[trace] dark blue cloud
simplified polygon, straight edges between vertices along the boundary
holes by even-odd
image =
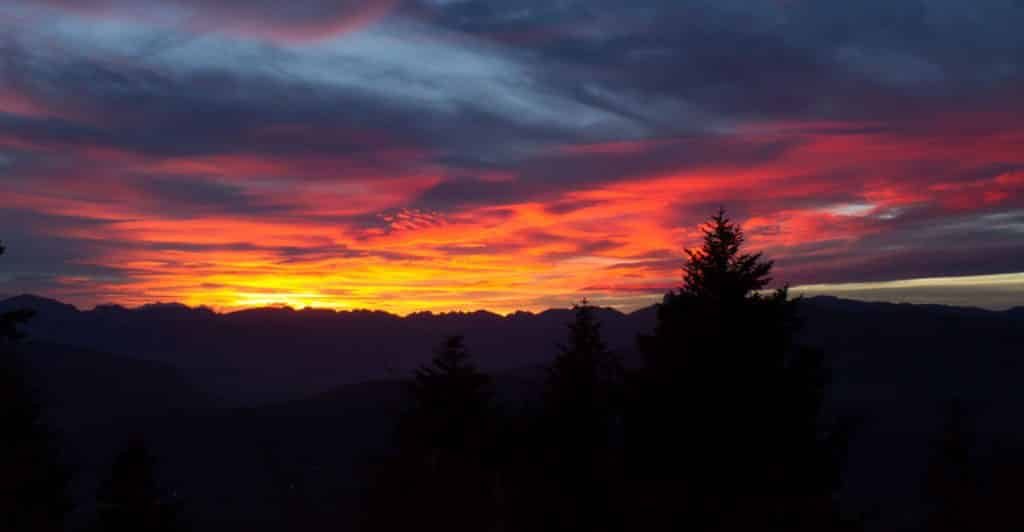
[[[335,224],[361,232],[351,238],[364,242],[389,229],[385,216],[399,207],[448,214],[489,206],[496,218],[511,204],[536,201],[552,216],[606,204],[599,200],[565,198],[573,192],[677,172],[781,165],[810,139],[830,135],[840,144],[863,136],[933,138],[939,149],[1019,130],[1024,111],[1024,10],[1018,1],[868,0],[857,2],[702,0],[409,0],[404,2],[299,0],[294,2],[226,0],[198,1],[52,0],[39,4],[0,1],[0,185],[45,188],[46,197],[74,197],[83,178],[123,187],[156,215],[169,218],[216,215]],[[859,240],[829,240],[777,250],[788,258],[779,263],[799,281],[1020,270],[1021,198],[1003,190],[1004,202],[962,194],[965,213],[915,198],[893,219],[874,213],[859,223]],[[895,189],[887,180],[919,176],[906,186],[933,195],[932,185],[979,187],[1021,170],[1020,160],[1003,151],[969,164],[911,153],[894,179],[868,161],[829,170],[796,168],[778,186],[808,189],[806,197],[776,196],[738,185],[723,195],[664,199],[678,211],[660,221],[681,227],[695,225],[699,212],[726,205],[741,219],[767,213],[873,205],[864,188]],[[16,270],[90,276],[117,276],[83,264],[108,244],[64,237],[75,224],[103,223],[87,217],[72,221],[36,217],[24,207],[0,204],[12,236],[0,235],[26,252]],[[312,183],[347,191],[356,204],[380,182],[400,181],[411,174],[430,184],[386,212],[304,212],[294,189]],[[285,262],[360,256],[368,251],[326,245],[280,250]],[[614,249],[615,241],[597,238],[572,252],[549,254],[550,261]],[[209,158],[205,171],[162,170],[161,163]],[[802,124],[796,133],[753,135],[750,130],[764,124]],[[226,168],[237,159],[271,163],[266,171]],[[769,224],[754,233],[772,236]]]

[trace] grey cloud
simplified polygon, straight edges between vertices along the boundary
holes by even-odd
[[[207,27],[144,26],[109,14],[155,6],[125,0],[49,1],[55,6],[108,10],[58,25],[3,25],[0,53],[1,88],[29,96],[49,113],[34,117],[0,111],[0,135],[38,148],[5,148],[0,155],[0,179],[20,186],[76,178],[68,169],[83,167],[105,175],[115,171],[83,160],[86,151],[104,147],[154,159],[214,155],[253,155],[294,163],[278,180],[286,185],[309,179],[384,179],[443,166],[447,175],[408,207],[451,212],[467,207],[553,199],[568,191],[643,175],[719,165],[755,165],[783,158],[797,141],[744,142],[732,136],[738,125],[765,120],[882,120],[886,126],[827,131],[832,135],[879,132],[929,134],[930,118],[948,112],[998,111],[1011,126],[1024,110],[1018,96],[1024,81],[1024,11],[1018,1],[874,0],[855,2],[704,0],[581,0],[407,1],[394,17],[341,39],[293,46],[283,40],[243,37],[211,28],[237,13],[236,30],[249,24],[259,33],[315,28],[322,21],[350,17],[365,3],[312,1],[177,0],[176,5],[210,16]],[[813,249],[770,250],[791,254],[779,266],[794,282],[1011,270],[1021,267],[1020,198],[996,208],[979,207],[974,214],[957,217],[933,205],[919,205],[890,220],[865,219],[866,236],[854,243],[826,242]],[[285,202],[269,204],[249,194],[247,175],[226,183],[206,176],[128,176],[166,214],[221,212],[298,217]],[[43,229],[101,222],[4,213],[12,247],[24,250],[21,259],[4,257],[14,270],[118,277],[124,272],[91,270],[79,260],[116,244],[62,239]],[[839,187],[805,199],[725,198],[680,204],[677,225],[692,226],[721,202],[739,216],[860,201],[854,187]],[[959,170],[946,164],[906,162],[920,179],[970,184],[1011,168],[996,160],[990,168]],[[633,153],[570,152],[567,147],[611,140],[653,142]],[[311,250],[278,250],[283,261],[332,255],[358,257],[362,251],[325,246]],[[863,177],[854,172],[792,177],[789,183],[852,182]],[[316,221],[380,228],[381,218],[370,215]],[[304,172],[303,160],[329,160],[330,172]],[[549,206],[552,213],[567,212],[587,205],[566,203]],[[490,171],[508,174],[510,181],[484,180]],[[0,5],[32,10],[34,6],[0,0]]]
[[[178,217],[188,217],[206,213],[229,213],[257,215],[268,215],[288,212],[288,207],[282,203],[269,203],[265,200],[257,200],[246,193],[246,189],[237,185],[220,183],[184,176],[159,176],[147,178],[141,178],[136,186],[149,196],[162,214]]]

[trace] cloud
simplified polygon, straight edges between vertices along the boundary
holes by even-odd
[[[793,287],[792,294],[810,296],[819,295],[836,295],[846,298],[870,301],[883,301],[922,304],[938,304],[966,306],[978,306],[998,310],[1003,310],[1019,306],[1024,296],[1024,274],[1015,273],[1011,274],[928,278],[872,283],[848,283],[825,285],[810,285]]]
[[[301,0],[287,4],[266,0],[175,0],[160,2],[145,0],[43,0],[45,4],[70,14],[102,20],[108,19],[142,21],[157,25],[178,26],[201,32],[214,31],[298,43],[334,38],[370,25],[388,15],[397,5],[397,0]]]
[[[747,227],[751,245],[778,259],[778,279],[798,284],[1004,273],[1023,270],[1020,232],[1024,195],[1020,91],[1024,84],[1023,14],[1008,0],[968,6],[953,1],[779,2],[645,0],[296,2],[59,0],[31,4],[0,0],[0,208],[11,249],[0,291],[41,291],[82,304],[174,300],[230,307],[294,300],[318,306],[509,310],[589,298],[632,308],[678,281],[682,250],[698,242],[697,224],[722,205]]]

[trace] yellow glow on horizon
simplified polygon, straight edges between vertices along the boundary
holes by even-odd
[[[298,158],[245,153],[230,156],[155,158],[129,152],[90,152],[105,169],[116,169],[123,178],[92,179],[87,169],[61,187],[15,189],[0,198],[0,204],[62,220],[89,219],[91,223],[56,222],[39,226],[45,237],[77,244],[68,260],[75,267],[42,285],[49,296],[88,308],[104,301],[132,307],[163,300],[227,310],[273,305],[339,309],[378,309],[400,314],[422,311],[533,311],[566,306],[585,297],[596,303],[632,309],[657,302],[668,287],[679,285],[685,249],[701,242],[698,225],[711,206],[732,198],[754,207],[739,221],[747,231],[749,248],[789,264],[806,265],[833,276],[856,276],[859,262],[857,243],[899,226],[903,211],[925,203],[960,214],[988,197],[997,203],[1011,193],[1024,195],[1024,180],[1008,173],[961,190],[956,183],[922,181],[905,166],[909,159],[987,167],[993,159],[1024,162],[1018,146],[1024,138],[1018,131],[986,139],[984,154],[972,143],[935,146],[932,137],[901,137],[849,125],[850,134],[820,133],[821,124],[804,124],[819,133],[794,133],[798,140],[774,159],[753,164],[729,159],[646,170],[609,179],[552,188],[550,194],[529,194],[455,203],[435,211],[418,207],[427,193],[463,174],[439,165],[419,165],[422,155],[413,149],[407,171],[336,175],[348,160],[328,157]],[[796,286],[793,291],[887,300],[943,301],[971,303],[968,291],[983,292],[1000,306],[1012,304],[1024,273],[879,282]],[[181,173],[244,196],[245,209],[222,209],[198,204],[182,212],[169,211],[136,177],[155,173]],[[574,157],[642,153],[659,142],[571,146]],[[763,131],[740,131],[726,141],[741,146],[784,140],[793,123]],[[839,167],[862,177],[848,188],[830,178]],[[808,204],[808,197],[846,197],[841,203]],[[1019,232],[1014,218],[985,220]],[[502,174],[483,178],[510,183],[522,177]],[[871,259],[883,259],[888,250],[879,248]],[[279,176],[293,173],[309,179],[284,179]],[[28,278],[39,272],[21,271],[16,274]]]
[[[1002,310],[1017,306],[1024,306],[1024,273],[1006,273],[985,275],[946,277],[935,277],[888,281],[807,285],[792,287],[790,292],[795,295],[829,295],[857,300],[981,307],[993,310]]]
[[[192,293],[181,301],[190,306],[205,306],[221,312],[268,307],[313,308],[339,311],[352,310],[379,310],[404,315],[425,311],[442,312],[470,312],[481,310],[504,314],[520,311],[539,311],[554,307],[567,306],[583,297],[584,293],[558,292],[557,283],[512,288],[480,281],[462,283],[486,291],[489,297],[479,300],[466,300],[465,291],[440,283],[425,296],[405,297],[401,294],[417,283],[421,289],[430,284],[429,277],[439,272],[427,267],[417,274],[408,270],[384,272],[402,278],[402,282],[386,285],[347,278],[353,287],[348,294],[334,294],[317,291],[313,286],[318,282],[334,284],[328,277],[306,282],[296,278],[269,282],[275,289],[262,289],[250,279],[246,288],[224,291],[200,291]],[[1024,272],[989,275],[921,278],[889,281],[804,285],[790,287],[793,295],[830,295],[852,299],[917,303],[976,304],[960,300],[963,293],[998,292],[1005,294],[1005,302],[996,298],[989,308],[1003,308],[1024,304]],[[659,302],[663,294],[656,289],[646,293],[616,296],[586,296],[597,304],[614,307],[626,312]],[[524,304],[531,299],[546,303]]]
[[[793,287],[792,291],[823,291],[836,292],[909,288],[940,287],[982,287],[1015,286],[1024,285],[1024,273],[1008,273],[1006,274],[999,274],[947,277],[934,277],[874,282],[860,282],[804,285]]]

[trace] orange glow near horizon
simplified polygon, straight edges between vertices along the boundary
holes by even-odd
[[[685,250],[700,244],[700,224],[721,206],[747,230],[748,248],[775,260],[774,283],[820,287],[854,283],[859,294],[871,283],[1024,272],[1024,67],[1014,29],[1023,22],[1009,6],[972,7],[970,18],[953,9],[895,11],[883,5],[774,2],[753,7],[659,3],[656,10],[617,3],[599,11],[571,3],[524,10],[510,3],[367,0],[260,2],[197,0],[0,0],[0,136],[0,238],[9,250],[0,262],[0,297],[28,292],[84,307],[177,302],[227,311],[268,305],[392,311],[536,311],[582,300],[623,309],[646,306],[680,283]],[[821,31],[842,22],[842,40]],[[979,304],[1002,300],[986,290]],[[728,53],[739,46],[759,53]]]
[[[439,212],[405,207],[450,176],[445,168],[436,166],[402,174],[372,175],[346,160],[292,161],[243,156],[215,159],[155,159],[135,154],[94,152],[95,166],[73,179],[42,175],[56,186],[15,188],[3,197],[3,204],[56,217],[88,217],[92,222],[38,228],[44,235],[87,243],[93,252],[76,260],[78,266],[113,272],[109,275],[59,277],[51,295],[84,306],[110,302],[131,306],[163,301],[226,310],[273,305],[343,309],[378,309],[399,313],[483,309],[506,312],[564,306],[585,296],[596,303],[632,309],[653,302],[665,288],[677,284],[683,249],[699,242],[698,223],[715,204],[741,199],[751,247],[783,260],[807,246],[826,241],[832,251],[841,250],[885,229],[879,220],[902,209],[931,204],[950,211],[1018,200],[1024,191],[1019,170],[971,182],[946,183],[941,176],[919,175],[910,160],[969,168],[986,166],[993,158],[1024,164],[1024,152],[1012,152],[1010,145],[1024,145],[1024,134],[999,132],[986,141],[963,144],[934,135],[924,138],[878,133],[833,132],[820,125],[783,124],[739,131],[731,141],[752,143],[784,139],[793,143],[772,160],[754,163],[719,163],[637,175],[570,189],[534,200],[470,206]],[[254,212],[194,209],[186,215],[169,210],[146,192],[135,169],[187,172],[201,182],[236,192]],[[566,157],[641,157],[649,147],[641,143],[566,147]],[[274,177],[288,170],[306,177],[286,182]],[[838,170],[854,176],[840,181],[825,177]],[[513,181],[521,176],[503,175],[494,182]],[[661,149],[667,141],[657,140],[649,148]],[[807,198],[850,198],[813,202]]]

